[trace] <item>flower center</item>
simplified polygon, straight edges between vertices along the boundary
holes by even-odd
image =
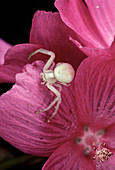
[[[113,153],[107,148],[106,147],[106,143],[102,142],[102,140],[101,139],[105,132],[105,130],[103,129],[101,129],[96,132],[91,131],[89,127],[87,126],[85,126],[84,129],[84,135],[81,137],[76,138],[75,141],[76,144],[79,144],[85,147],[82,148],[84,148],[83,153],[86,156],[91,156],[94,161],[95,159],[98,163],[97,164],[98,167],[100,163],[103,162],[113,155]]]

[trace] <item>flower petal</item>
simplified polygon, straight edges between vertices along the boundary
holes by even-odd
[[[79,42],[71,37],[70,36],[70,40],[74,42],[77,47],[81,49],[80,50],[88,56],[91,57],[97,57],[104,56],[110,58],[114,58],[115,56],[114,57],[115,51],[115,36],[114,39],[112,43],[109,47],[103,48],[94,48],[86,47],[82,46]]]
[[[77,48],[76,47],[73,42],[69,40],[69,35],[76,37],[73,35],[73,31],[66,26],[62,21],[60,18],[59,13],[54,13],[42,11],[37,11],[34,16],[33,19],[32,26],[30,34],[30,43],[36,44],[40,43],[45,49],[48,49],[52,51],[56,54],[56,58],[55,61],[58,62],[67,62],[73,65],[75,69],[77,68],[80,63],[86,56]]]
[[[109,147],[110,148],[115,149],[115,124],[111,126],[106,129],[106,132],[104,136],[103,137],[105,142]]]
[[[65,141],[70,139],[75,132],[77,127],[77,121],[75,101],[74,90],[74,86],[72,85],[68,87],[64,87],[62,93],[62,103],[61,103],[57,114],[52,118],[50,122],[47,121],[53,113],[55,108],[54,106],[49,110],[45,112],[37,114],[35,111],[39,111],[47,107],[54,99],[54,94],[45,86],[41,84],[40,74],[42,71],[44,64],[40,61],[36,61],[35,63],[29,64],[24,67],[23,73],[17,74],[16,79],[17,79],[16,83],[11,90],[4,94],[0,98],[0,136],[13,145],[24,152],[34,155],[43,156],[49,156],[54,150],[65,142]]]
[[[86,4],[81,0],[56,0],[55,5],[59,11],[60,14],[62,19],[67,25],[69,27],[76,32],[78,36],[79,34],[80,40],[84,46],[93,47],[100,47],[98,48],[106,47],[108,46],[108,42],[107,39],[104,38],[105,36],[105,34],[103,38],[103,35],[97,26],[97,23],[95,23],[95,20],[93,20],[89,10]],[[101,18],[100,17],[100,22],[102,22]],[[91,7],[93,7],[92,5]]]
[[[112,42],[114,38],[115,32],[115,11],[114,13],[115,9],[115,1],[113,0],[108,0],[110,1],[105,0],[101,1],[103,0],[94,1],[96,0],[85,0],[86,3],[90,13],[93,19],[93,20],[105,42],[106,42],[109,47]]]
[[[21,71],[23,67],[26,63],[32,62],[33,59],[28,61],[27,59],[29,55],[30,54],[37,49],[41,47],[40,46],[29,44],[20,44],[22,45],[18,45],[14,46],[8,50],[6,54],[5,55],[5,61],[4,65],[0,65],[0,83],[6,83],[4,82],[14,83],[15,81],[15,77],[16,73],[22,72]]]
[[[0,38],[0,64],[1,66],[4,62],[4,56],[6,52],[11,46],[11,45]]]
[[[89,170],[95,170],[95,168],[93,164],[93,161],[92,161],[86,157],[82,155],[84,154],[82,152],[81,154],[79,147],[76,147],[74,143],[72,142],[66,142],[66,143],[57,149],[50,157],[46,163],[43,167],[43,170],[51,170],[49,169],[56,170],[54,169],[60,170],[58,169],[69,170],[71,169],[76,170],[74,169],[85,170],[87,166]]]
[[[89,58],[84,61],[80,66],[76,75],[76,95],[78,108],[79,116],[80,121],[84,122],[86,124],[92,124],[92,128],[93,127],[96,129],[106,127],[115,123],[115,78],[114,80],[115,74],[115,60],[113,59],[109,59],[102,57],[99,60],[98,57],[94,57],[96,58]]]

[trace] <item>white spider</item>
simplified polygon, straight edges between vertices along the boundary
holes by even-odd
[[[43,69],[43,71],[40,75],[43,81],[41,84],[45,84],[49,90],[51,90],[56,96],[56,97],[47,108],[44,109],[39,111],[36,111],[36,113],[43,112],[49,110],[53,105],[57,103],[55,110],[51,117],[48,119],[48,123],[54,117],[58,110],[59,106],[61,102],[61,95],[62,85],[67,86],[68,84],[68,83],[72,82],[73,79],[75,74],[73,67],[70,64],[66,63],[58,63],[54,68],[55,62],[54,64],[55,54],[51,51],[47,51],[49,50],[43,49],[42,48],[35,51],[31,54],[29,55],[28,59],[29,59],[34,55],[39,52],[45,54],[49,55],[51,56],[45,65]],[[59,92],[56,88],[54,87],[58,87],[59,88]]]

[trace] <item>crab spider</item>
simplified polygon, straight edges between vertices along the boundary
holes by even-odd
[[[43,71],[40,75],[43,81],[41,84],[45,84],[49,90],[51,90],[56,96],[56,97],[47,108],[43,109],[44,110],[37,111],[34,113],[44,112],[48,110],[54,105],[56,104],[55,110],[52,115],[48,120],[48,122],[55,116],[58,110],[59,106],[61,102],[61,95],[62,85],[67,86],[68,84],[68,83],[72,82],[73,78],[74,78],[75,72],[73,68],[70,64],[66,63],[57,63],[56,66],[54,62],[55,56],[55,54],[51,51],[49,51],[47,50],[42,48],[35,51],[31,54],[29,55],[28,59],[32,58],[31,57],[39,52],[50,56],[49,60],[48,60],[43,69]],[[58,92],[57,88],[58,86],[59,90]]]

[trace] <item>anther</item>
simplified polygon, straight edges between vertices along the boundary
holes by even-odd
[[[107,144],[103,143],[97,147],[94,148],[95,153],[96,153],[92,159],[96,160],[97,158],[98,163],[103,162],[106,160],[109,160],[107,159],[113,155],[113,154],[110,150],[104,147],[104,146]]]

